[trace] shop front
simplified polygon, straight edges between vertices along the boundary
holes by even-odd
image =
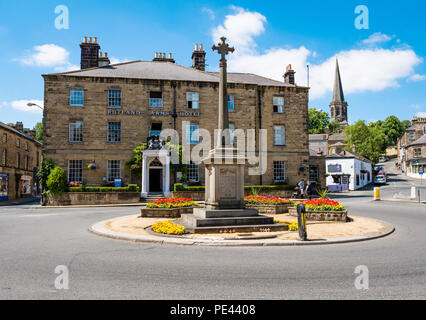
[[[9,186],[9,174],[7,173],[1,173],[0,171],[0,202],[8,201],[9,200],[8,196]]]

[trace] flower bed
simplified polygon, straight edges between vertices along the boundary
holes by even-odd
[[[166,198],[157,200],[148,204],[146,208],[141,209],[141,218],[180,218],[182,214],[193,214],[193,208],[200,206],[196,202],[189,198]]]
[[[344,206],[339,203],[339,202],[328,199],[314,199],[295,203],[294,207],[289,209],[289,214],[292,216],[297,216],[297,205],[301,203],[305,204],[306,208],[306,216],[307,220],[314,221],[325,221],[348,222],[348,213]]]
[[[160,199],[150,203],[146,207],[151,209],[156,208],[163,208],[167,209],[176,208],[183,208],[194,207],[199,206],[196,202],[189,198],[163,198],[165,199]]]
[[[253,196],[245,197],[246,208],[252,208],[258,210],[260,214],[270,214],[272,215],[288,213],[290,207],[294,206],[294,201],[287,199],[281,199],[277,197]]]
[[[314,200],[310,200],[299,202],[305,204],[307,212],[308,211],[327,211],[338,212],[342,212],[346,211],[345,207],[339,203],[339,202],[328,199],[312,199]],[[294,205],[297,207],[298,203]]]
[[[289,231],[298,231],[299,229],[299,227],[297,222],[286,222],[284,221],[274,220],[275,223],[279,223],[282,224],[290,226],[289,227]]]
[[[154,232],[159,233],[171,235],[183,235],[185,232],[185,227],[176,224],[171,221],[168,221],[164,222],[159,222],[153,225],[151,228]]]

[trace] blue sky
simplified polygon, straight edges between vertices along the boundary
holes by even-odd
[[[69,70],[79,65],[80,53],[79,45],[84,36],[97,36],[102,47],[115,62],[140,59],[151,60],[156,52],[172,52],[177,63],[189,66],[194,43],[203,43],[208,53],[208,70],[217,70],[218,56],[208,49],[220,35],[226,35],[237,52],[230,58],[229,67],[231,71],[258,73],[279,80],[287,64],[292,64],[296,71],[296,80],[299,85],[306,85],[306,63],[311,66],[311,106],[328,110],[333,82],[335,57],[339,58],[344,89],[349,106],[350,122],[360,120],[375,121],[393,114],[402,119],[411,119],[414,115],[426,113],[426,70],[424,59],[426,52],[425,20],[426,2],[422,0],[390,1],[333,0],[325,1],[182,1],[82,1],[18,0],[10,1],[0,0],[0,71],[0,122],[23,121],[26,127],[31,127],[42,118],[38,110],[25,108],[27,100],[43,104],[43,82],[41,74]],[[369,28],[360,30],[355,27],[355,9],[360,4],[369,8]],[[65,5],[69,10],[69,29],[55,29],[55,7]]]

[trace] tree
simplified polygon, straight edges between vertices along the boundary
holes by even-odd
[[[48,192],[49,192],[54,195],[59,195],[66,191],[67,187],[67,176],[64,170],[60,167],[55,167],[51,172],[48,178],[47,183]]]
[[[339,133],[341,129],[341,124],[338,122],[333,122],[331,123],[330,123],[328,127],[331,134],[335,133]]]
[[[47,159],[42,158],[40,168],[37,174],[38,181],[40,182],[41,186],[43,192],[48,190],[47,187],[47,181],[50,174],[53,169],[54,169],[55,165],[54,161],[50,159],[45,160]]]
[[[33,129],[34,130],[36,131],[36,140],[42,143],[44,142],[44,128],[43,123],[37,123]]]
[[[404,126],[399,119],[395,116],[390,116],[385,120],[381,127],[386,137],[386,145],[387,147],[391,146],[395,146],[397,143],[398,138],[402,136],[405,130]]]
[[[381,155],[385,152],[387,145],[386,146],[387,139],[383,131],[380,127],[376,126],[367,126],[365,121],[359,121],[351,126],[347,127],[344,131],[347,138],[346,142],[348,145],[348,150],[352,150],[352,146],[356,147],[355,148],[355,152],[371,160],[376,163],[378,162]]]
[[[309,134],[321,134],[325,133],[327,128],[328,128],[330,123],[330,119],[328,113],[320,110],[318,109],[312,108],[308,111],[310,123],[309,130]]]
[[[412,124],[413,123],[409,120],[404,120],[400,122],[402,123],[402,124],[405,129],[404,130],[408,129]]]

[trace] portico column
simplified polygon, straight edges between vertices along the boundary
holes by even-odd
[[[163,192],[165,196],[166,197],[167,197],[171,196],[170,187],[170,156],[166,156],[166,174],[164,188]]]
[[[145,154],[143,154],[142,169],[142,189],[141,196],[142,198],[146,198],[148,196],[147,187],[147,158]]]

